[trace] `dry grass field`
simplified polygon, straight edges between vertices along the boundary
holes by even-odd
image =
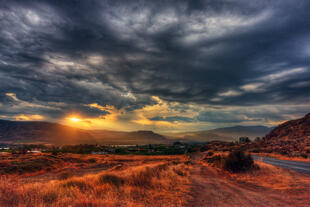
[[[65,163],[58,162],[54,165],[57,169],[47,171],[43,169],[31,174],[27,172],[19,174],[3,175],[0,181],[0,207],[12,206],[16,207],[41,206],[70,206],[74,207],[85,206],[183,206],[187,203],[190,188],[189,181],[189,174],[191,166],[186,164],[188,158],[185,156],[121,156],[113,155],[97,156],[89,155],[85,156],[77,155],[61,155]],[[37,159],[42,159],[48,155],[38,155]],[[17,158],[21,160],[26,159],[23,155],[22,157]],[[72,160],[68,160],[71,156]]]
[[[69,207],[99,207],[104,206],[135,207],[154,206],[172,207],[191,206],[195,207],[210,206],[310,206],[310,176],[301,174],[294,171],[282,169],[259,162],[255,162],[260,168],[240,173],[231,173],[210,165],[203,160],[201,152],[188,156],[184,155],[166,156],[110,155],[86,155],[62,154],[55,156],[48,154],[26,155],[9,155],[1,157],[1,165],[11,170],[5,173],[3,169],[0,181],[0,207],[7,207],[46,207]],[[41,160],[42,168],[35,171],[29,172],[27,166]],[[21,170],[17,163],[23,163]]]

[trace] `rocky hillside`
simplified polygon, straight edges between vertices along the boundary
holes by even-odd
[[[310,152],[310,113],[302,118],[285,122],[274,129],[261,140],[260,144],[263,148],[283,154],[296,155],[307,153],[308,155]]]
[[[310,138],[310,113],[305,116],[305,117],[295,120],[288,121],[282,124],[277,127],[264,137],[265,140],[273,140],[273,139],[286,141],[299,139],[297,140],[305,140]]]

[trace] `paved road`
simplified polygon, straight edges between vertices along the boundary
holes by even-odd
[[[292,169],[302,173],[309,174],[310,174],[310,162],[293,161],[289,160],[281,160],[274,158],[266,157],[262,156],[252,155],[252,156],[254,160],[259,160],[265,163],[273,165],[279,167],[283,168]]]

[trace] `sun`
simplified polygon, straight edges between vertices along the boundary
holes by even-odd
[[[76,117],[70,117],[69,119],[73,122],[80,122],[82,120]]]

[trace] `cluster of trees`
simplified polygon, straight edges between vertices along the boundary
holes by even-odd
[[[59,153],[64,153],[87,154],[94,153],[103,154],[107,153],[124,154],[133,154],[154,155],[158,155],[162,154],[167,155],[178,154],[182,154],[195,151],[201,146],[197,144],[189,144],[178,142],[176,142],[171,145],[159,144],[140,145],[124,146],[94,145],[85,144],[75,145],[53,146],[55,145],[36,145],[32,144],[26,145],[11,145],[8,151],[14,154],[25,154],[28,152],[44,152],[51,153],[56,156]]]

